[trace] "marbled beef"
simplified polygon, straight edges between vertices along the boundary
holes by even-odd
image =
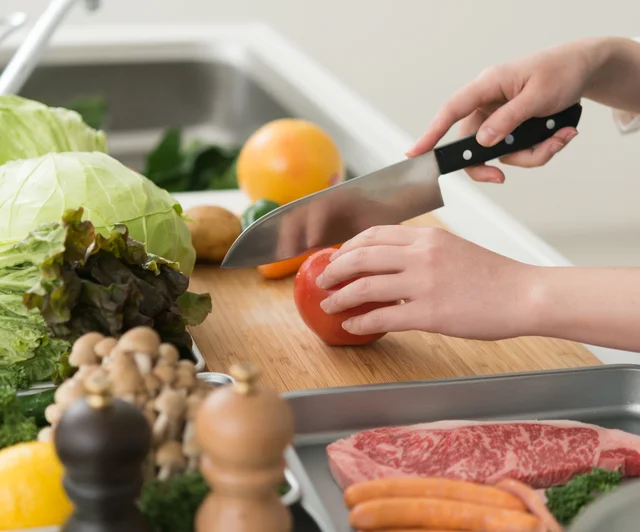
[[[537,488],[545,488],[566,483],[576,475],[591,471],[595,467],[611,470],[618,470],[626,477],[640,476],[640,436],[621,431],[573,421],[518,421],[502,422],[445,421],[402,427],[389,427],[359,432],[329,445],[327,450],[331,472],[338,485],[343,489],[356,482],[379,478],[403,476],[444,477],[492,484],[503,478],[517,479]]]

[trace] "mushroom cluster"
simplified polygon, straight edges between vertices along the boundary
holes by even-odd
[[[51,426],[41,430],[39,440],[51,440],[54,431],[66,408],[75,401],[87,395],[86,379],[99,371],[107,380],[113,396],[138,406],[148,420],[152,430],[153,442],[145,474],[147,478],[156,476],[161,480],[167,480],[176,473],[196,470],[201,452],[196,442],[194,422],[196,413],[211,388],[207,383],[197,378],[194,363],[187,360],[180,360],[177,348],[170,344],[162,343],[156,331],[147,327],[138,327],[128,331],[118,340],[93,332],[85,334],[76,341],[69,356],[69,364],[77,369],[73,377],[62,383],[55,392],[54,401],[45,411],[45,417]]]

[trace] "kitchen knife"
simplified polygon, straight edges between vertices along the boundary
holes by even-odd
[[[505,155],[530,148],[549,138],[559,129],[577,126],[582,112],[580,102],[562,111],[548,117],[528,119],[497,145],[487,148],[477,143],[475,134],[441,146],[423,155],[405,160],[369,174],[357,177],[282,206],[259,219],[242,232],[228,251],[222,263],[225,268],[251,267],[280,261],[344,242],[371,226],[397,224],[444,206],[438,178],[443,175],[499,158]]]

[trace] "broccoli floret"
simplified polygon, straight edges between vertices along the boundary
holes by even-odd
[[[619,485],[622,479],[621,473],[595,468],[592,472],[574,477],[570,482],[563,486],[546,489],[547,506],[559,523],[566,526],[576,517],[581,510],[595,499],[597,495],[611,491]]]
[[[153,532],[194,532],[194,521],[197,510],[209,491],[209,487],[199,472],[180,474],[164,484],[156,479],[149,482],[144,486],[141,496],[140,503],[141,509],[146,518]]]
[[[32,441],[36,439],[38,431],[37,425],[34,417],[27,417],[21,410],[17,398],[16,390],[0,387],[0,449],[24,442]]]

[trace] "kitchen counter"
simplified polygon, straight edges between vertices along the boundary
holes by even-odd
[[[300,325],[291,300],[291,281],[263,283],[254,270],[226,271],[205,267],[196,269],[191,288],[211,292],[214,303],[213,313],[203,325],[192,332],[211,369],[227,372],[229,363],[240,358],[257,358],[270,372],[269,380],[280,390],[307,387],[530,370],[602,363],[639,363],[639,354],[544,339],[521,339],[496,343],[466,342],[418,333],[388,335],[365,357],[355,350],[329,351],[315,342],[312,333],[295,327]],[[106,65],[116,62],[206,61],[231,65],[273,98],[266,111],[276,117],[280,104],[289,115],[313,120],[328,130],[340,146],[349,168],[358,175],[401,160],[414,140],[270,28],[256,23],[195,26],[139,26],[68,27],[56,34],[44,64]],[[482,193],[482,188],[471,185],[465,173],[456,173],[440,178],[445,207],[422,219],[422,223],[445,224],[451,231],[486,248],[524,262],[548,266],[569,266],[568,261]],[[239,214],[249,202],[239,191],[175,194],[185,209],[200,204],[219,204]],[[235,106],[232,98],[223,103],[230,112],[220,114],[225,134],[240,130],[244,136],[255,125],[242,114],[246,106]],[[266,318],[272,310],[265,293],[278,298],[293,330],[280,336]],[[123,135],[108,133],[111,153],[139,138],[135,131]],[[0,49],[0,63],[6,60],[23,35],[17,34]],[[242,82],[234,95],[254,95],[254,89]],[[262,319],[255,305],[264,300]],[[401,353],[401,345],[411,345],[411,352]],[[246,301],[238,293],[239,287],[245,288]],[[261,102],[266,96],[255,94]]]

